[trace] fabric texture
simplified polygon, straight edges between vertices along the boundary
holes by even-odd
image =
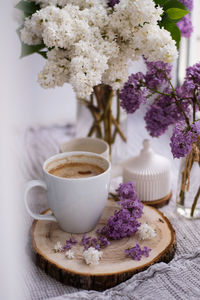
[[[24,255],[25,265],[22,271],[24,279],[24,284],[25,298],[37,300],[48,299],[62,300],[69,299],[111,299],[115,300],[122,299],[146,300],[190,299],[200,299],[200,220],[188,221],[177,215],[175,208],[175,198],[178,164],[178,160],[173,161],[169,146],[169,136],[166,135],[160,138],[152,140],[152,146],[154,150],[172,160],[173,185],[172,189],[173,193],[173,197],[168,205],[161,209],[171,222],[176,232],[177,238],[177,250],[174,258],[169,264],[161,263],[156,264],[150,267],[145,271],[137,274],[127,281],[115,287],[103,292],[81,290],[73,287],[64,285],[47,275],[39,268],[35,264],[35,257],[31,246],[30,229],[33,220],[28,215],[24,207],[22,212],[24,216]],[[21,144],[20,153],[23,154],[23,163],[19,164],[24,177],[24,182],[33,179],[42,179],[42,165],[45,159],[59,152],[59,145],[73,137],[75,133],[75,127],[71,125],[67,126],[58,126],[30,128],[21,134]],[[127,146],[128,156],[133,156],[138,154],[142,146],[142,140],[149,137],[143,125],[140,121],[141,119],[137,113],[135,117],[128,120],[128,142]],[[46,195],[40,190],[36,190],[33,195],[34,199],[33,207],[37,212],[47,208],[45,201]]]

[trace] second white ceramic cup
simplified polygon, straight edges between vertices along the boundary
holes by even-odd
[[[95,153],[100,155],[104,157],[109,160],[109,146],[105,141],[101,139],[88,137],[83,137],[85,138],[75,138],[68,141],[62,144],[61,143],[60,150],[62,152],[83,151]]]
[[[34,219],[43,220],[56,221],[64,231],[72,233],[84,233],[92,230],[96,225],[102,213],[106,203],[108,195],[110,179],[111,163],[106,159],[100,155],[93,153],[80,151],[82,152],[71,152],[58,154],[46,160],[43,165],[44,181],[38,180],[31,180],[26,186],[24,198],[27,211]],[[64,178],[55,176],[49,173],[48,171],[59,163],[66,163],[64,162],[88,163],[96,165],[102,168],[105,171],[97,176],[81,178]],[[35,214],[29,207],[28,195],[30,190],[37,185],[47,191],[47,198],[49,207],[54,215],[49,215]]]

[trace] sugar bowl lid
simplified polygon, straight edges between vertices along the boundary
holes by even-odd
[[[134,181],[136,185],[136,189],[142,201],[149,201],[156,200],[160,199],[170,193],[171,187],[171,164],[169,160],[165,157],[156,153],[151,147],[150,142],[147,138],[143,142],[143,148],[138,156],[133,157],[124,165],[123,174],[123,182]]]
[[[125,169],[129,170],[136,175],[147,176],[155,175],[159,175],[161,173],[168,171],[171,167],[171,165],[168,159],[156,153],[155,152],[151,147],[150,142],[147,138],[143,142],[143,148],[138,156],[133,157],[129,162]]]

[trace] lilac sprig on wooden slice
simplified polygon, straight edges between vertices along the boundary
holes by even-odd
[[[102,229],[98,229],[97,232],[100,235],[106,236],[108,239],[115,240],[119,240],[126,237],[129,237],[137,232],[139,227],[142,224],[137,220],[142,217],[143,211],[143,205],[139,199],[136,192],[134,182],[129,182],[127,183],[121,184],[117,190],[119,197],[119,204],[121,207],[119,211],[115,211],[114,216],[110,217],[107,223]]]
[[[143,256],[149,257],[147,256],[149,256],[149,252],[152,250],[150,249],[149,248],[145,246],[143,249],[142,251],[142,249],[138,243],[133,247],[125,250],[125,253],[127,257],[131,257],[133,260],[137,260],[140,261],[142,257]]]
[[[62,251],[69,250],[71,249],[73,245],[77,244],[79,242],[74,238],[72,237],[68,240],[66,240],[66,244],[62,247]]]
[[[110,243],[106,237],[101,235],[98,236],[98,238],[86,237],[86,235],[84,234],[81,241],[81,244],[84,248],[84,250],[88,250],[91,246],[92,247],[97,250],[99,250],[104,247],[106,247],[111,244]]]

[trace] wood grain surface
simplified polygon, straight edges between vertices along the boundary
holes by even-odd
[[[82,257],[83,248],[80,244],[82,238],[82,234],[72,234],[80,243],[74,245],[72,249],[75,255],[75,259],[69,260],[66,258],[64,253],[55,253],[53,250],[55,244],[59,241],[64,245],[66,240],[70,238],[71,234],[62,231],[57,223],[49,221],[34,221],[32,228],[32,237],[33,247],[36,254],[37,263],[45,272],[63,283],[86,289],[104,290],[114,286],[130,278],[132,275],[144,270],[154,263],[162,261],[167,263],[173,258],[176,248],[176,239],[174,230],[168,219],[158,210],[150,206],[144,205],[144,213],[140,221],[143,223],[146,222],[156,230],[157,236],[150,240],[140,241],[137,235],[117,241],[111,241],[111,245],[101,251],[103,251],[103,257],[98,265],[86,265]],[[147,246],[152,249],[148,258],[143,256],[141,261],[136,261],[126,257],[124,251],[126,249],[134,246],[138,242],[141,247]],[[112,200],[108,200],[106,207],[100,220],[95,229],[87,234],[87,236],[96,236],[96,230],[105,224],[109,218],[119,206]],[[43,212],[46,214],[50,213],[50,210]]]

